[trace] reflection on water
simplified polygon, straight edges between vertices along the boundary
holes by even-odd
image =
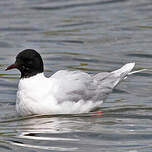
[[[65,115],[43,116],[33,116],[26,118],[18,117],[15,111],[15,103],[18,80],[20,76],[19,72],[15,70],[5,72],[6,67],[14,62],[16,54],[20,51],[26,48],[32,48],[38,50],[44,59],[45,69],[46,75],[48,76],[61,69],[77,70],[82,70],[92,74],[99,72],[104,72],[111,71],[120,67],[127,62],[136,62],[135,70],[145,68],[151,69],[152,47],[151,20],[151,12],[152,2],[148,0],[142,1],[136,0],[132,1],[126,0],[79,0],[75,1],[59,0],[45,0],[41,1],[27,0],[20,1],[0,0],[0,20],[1,18],[0,27],[0,151],[6,152],[11,151],[33,152],[38,151],[42,152],[47,151],[58,152],[56,151],[95,152],[103,151],[108,152],[118,151],[116,152],[152,152],[151,142],[152,138],[151,130],[152,122],[152,117],[151,113],[152,109],[152,99],[151,95],[152,89],[152,76],[151,71],[147,71],[133,75],[121,83],[108,98],[100,109],[101,113],[96,114],[92,113],[80,115]]]
[[[3,124],[7,123],[10,125],[16,123],[15,127],[11,126],[11,128],[14,132],[10,133],[5,139],[9,144],[18,148],[22,147],[31,149],[40,150],[65,151],[82,151],[93,150],[95,147],[97,151],[104,150],[111,150],[114,146],[116,151],[123,148],[123,150],[151,148],[151,133],[151,125],[152,115],[147,115],[148,111],[151,111],[151,108],[146,107],[130,106],[131,107],[125,106],[127,107],[117,107],[111,110],[108,108],[103,109],[102,115],[95,115],[95,113],[84,114],[80,115],[71,115],[37,116],[33,116],[25,118],[17,118],[16,120],[0,123]],[[146,124],[142,124],[144,120]],[[13,133],[16,136],[12,137]],[[147,111],[147,113],[144,112]]]

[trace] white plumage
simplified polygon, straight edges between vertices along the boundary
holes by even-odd
[[[41,114],[66,114],[85,113],[90,111],[98,107],[100,107],[103,101],[112,90],[119,82],[127,77],[135,65],[135,63],[128,63],[121,68],[115,71],[109,73],[107,72],[99,73],[95,75],[90,75],[84,72],[78,71],[70,71],[62,70],[57,72],[49,78],[46,78],[43,73],[37,74],[28,78],[24,78],[20,79],[18,87],[16,103],[16,108],[18,113],[22,115]]]

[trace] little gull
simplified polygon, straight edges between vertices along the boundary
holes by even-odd
[[[125,79],[129,75],[136,72],[131,72],[135,65],[135,63],[129,63],[125,65],[119,69],[112,72],[102,72],[94,75],[90,75],[84,72],[80,71],[75,71],[61,70],[57,72],[48,78],[44,76],[44,72],[43,61],[39,53],[32,49],[26,49],[21,52],[17,55],[15,63],[9,66],[8,66],[6,70],[14,69],[14,68],[18,69],[21,73],[21,77],[19,81],[17,94],[16,101],[16,109],[19,114],[23,116],[36,114],[40,115],[45,114],[71,114],[86,113],[101,106],[101,105],[108,94],[112,92],[113,88],[115,88],[121,80]]]

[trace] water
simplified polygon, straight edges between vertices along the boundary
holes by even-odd
[[[0,3],[0,93],[0,151],[7,152],[11,151],[18,152],[45,152],[49,151],[56,152],[66,151],[76,152],[152,152],[152,134],[151,130],[152,124],[152,73],[147,71],[130,77],[119,85],[104,103],[100,109],[103,112],[96,115],[93,113],[78,115],[64,115],[42,116],[24,118],[18,117],[15,111],[15,98],[19,76],[19,72],[15,70],[9,71],[3,71],[7,66],[14,62],[16,54],[26,48],[32,48],[38,50],[41,54],[44,60],[46,75],[50,75],[60,69],[70,69],[74,70],[79,69],[91,73],[96,73],[102,71],[111,71],[120,67],[124,64],[133,61],[137,63],[135,69],[147,68],[151,70],[152,52],[152,17],[151,13],[152,7],[152,2],[149,0],[136,0],[132,1],[126,0],[58,0],[21,0],[1,0]]]

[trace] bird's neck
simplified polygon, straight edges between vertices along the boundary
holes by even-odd
[[[35,75],[34,76],[21,78],[19,82],[19,86],[18,87],[23,89],[28,88],[34,87],[34,88],[39,84],[43,83],[45,80],[46,79],[47,79],[44,75],[44,73],[39,73]]]
[[[30,70],[32,71],[26,70],[21,70],[21,79],[24,78],[30,78],[34,76],[38,76],[36,75],[40,74],[44,72],[33,70],[34,71]]]

